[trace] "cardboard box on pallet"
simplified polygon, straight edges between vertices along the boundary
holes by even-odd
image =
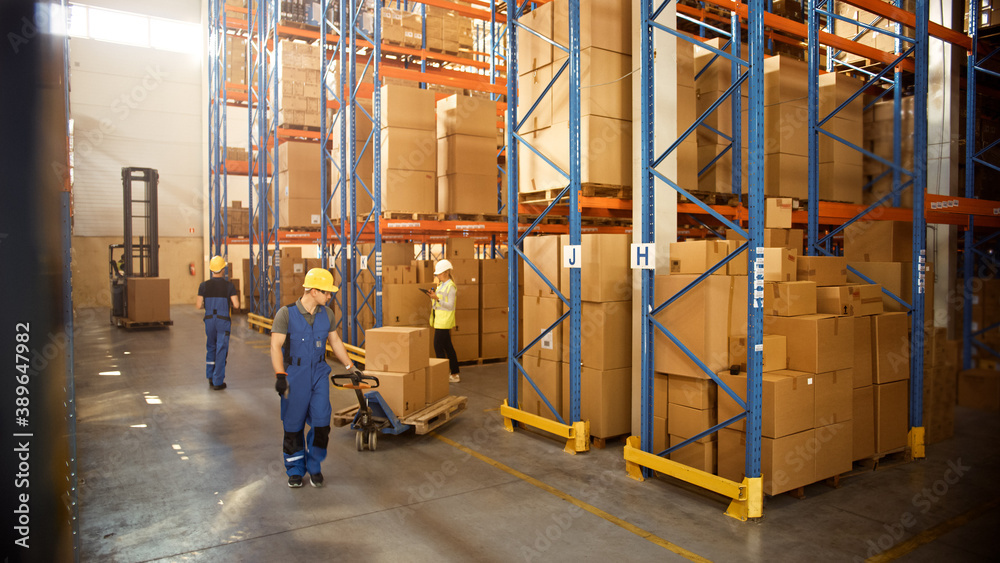
[[[1000,410],[1000,372],[994,370],[978,369],[962,370],[958,376],[958,405],[976,409],[993,411]]]
[[[630,121],[632,117],[631,81],[620,79],[632,71],[630,56],[598,48],[585,48],[580,51],[580,116],[593,115]],[[569,73],[563,72],[555,82],[551,88],[552,122],[564,122],[569,120]]]
[[[556,235],[526,237],[523,242],[525,256],[545,277],[556,288],[560,287],[561,258],[560,237]],[[524,271],[524,296],[529,297],[552,297],[554,293],[547,283],[541,279],[531,266],[522,262],[521,267]]]
[[[486,175],[495,179],[497,175],[497,151],[494,137],[479,137],[467,135],[452,135],[437,139],[437,162],[436,167],[438,176],[442,176],[458,174],[467,175]]]
[[[408,372],[383,371],[366,369],[364,373],[378,377],[380,384],[378,391],[396,417],[400,417],[416,412],[426,406],[426,377],[427,367],[425,366]]]
[[[126,279],[126,300],[128,319],[134,322],[163,322],[170,321],[170,280],[166,278],[151,278],[131,277]]]
[[[669,402],[696,409],[703,410],[716,407],[718,386],[713,380],[669,374],[665,376],[667,389],[665,394]],[[666,409],[664,405],[663,417],[666,417]],[[661,378],[661,373],[656,376]]]
[[[508,285],[508,262],[506,259],[498,258],[496,259],[483,259],[479,261],[480,269],[480,283],[483,285],[489,284]]]
[[[604,370],[581,367],[581,384],[580,415],[582,420],[590,420],[590,435],[599,438],[609,438],[619,436],[630,432],[631,418],[631,368],[625,368]],[[562,362],[562,391],[563,403],[561,413],[564,419],[569,421],[569,395],[570,373],[569,366]]]
[[[774,372],[764,373],[762,381],[762,417],[761,428],[762,436],[778,438],[814,427],[816,409],[814,375],[809,373],[787,370],[779,370]],[[737,375],[730,375],[728,371],[717,374],[722,381],[745,402],[747,389],[747,376],[744,371]],[[718,392],[718,415],[720,420],[728,420],[743,411],[738,404],[724,391]],[[741,431],[745,430],[745,419],[730,426]]]
[[[583,366],[600,371],[628,367],[632,364],[631,302],[621,301],[616,302],[596,303],[583,301],[581,305],[581,346],[580,359]],[[562,362],[569,362],[569,338],[563,337],[562,342]],[[568,332],[568,321],[563,323],[564,337]]]
[[[729,351],[729,329],[733,304],[740,299],[746,303],[746,297],[734,297],[733,278],[726,276],[709,276],[656,316],[657,321],[670,328],[674,335],[714,373],[727,367]],[[702,378],[710,377],[678,347],[658,330],[654,338],[656,371]],[[667,300],[679,292],[698,277],[697,275],[679,275],[655,276],[657,298]]]
[[[671,460],[693,468],[713,474],[717,474],[717,441],[713,441],[706,443],[701,443],[697,442],[691,443],[669,454]],[[685,438],[671,434],[669,436],[669,447],[673,447],[683,442]]]
[[[433,130],[422,130],[391,126],[381,130],[381,166],[384,185],[386,176],[386,171],[392,169],[401,170],[430,172],[432,175],[436,174],[438,166],[437,141]]]
[[[853,461],[872,457],[875,453],[875,415],[874,388],[871,384],[853,389],[852,418],[852,432],[853,436],[852,457]]]
[[[426,171],[402,169],[384,169],[382,180],[382,212],[421,213],[435,213],[436,181],[435,173]]]
[[[905,380],[873,385],[875,413],[875,453],[880,454],[890,452],[905,447],[907,443],[908,419],[909,404],[908,397],[909,380]]]
[[[907,313],[883,313],[871,317],[872,327],[873,382],[877,384],[881,384],[908,379],[910,375],[910,356],[909,319]]]
[[[847,420],[815,428],[816,451],[815,462],[815,480],[818,481],[850,472],[853,466],[853,420]]]
[[[800,452],[807,452],[815,445],[815,429],[810,429],[778,438],[761,438],[761,473],[763,477],[763,490],[765,494],[775,495],[816,482],[815,460],[814,456],[805,456]],[[730,428],[720,429],[718,444],[718,472],[719,476],[741,483],[745,477],[746,438],[744,432]]]
[[[438,138],[442,138],[452,135],[468,135],[482,137],[495,138],[496,133],[497,113],[497,103],[486,98],[458,95],[453,95],[437,101],[436,106],[437,119],[436,124],[436,133]]]
[[[479,335],[475,333],[467,334],[458,334],[452,333],[452,339],[453,345],[455,348],[457,357],[460,362],[478,360],[480,356],[479,351]]]
[[[632,272],[628,259],[630,248],[631,236],[627,234],[600,234],[586,233],[581,236],[581,301],[597,302],[632,301]],[[558,286],[565,296],[569,296],[569,268],[561,268]],[[564,247],[570,244],[568,235],[560,235],[558,246],[559,265],[562,266],[562,252]]]
[[[534,358],[525,358],[523,364],[525,371],[544,396],[555,411],[561,413],[562,405],[562,370],[561,362]],[[519,386],[520,395],[519,402],[520,409],[552,420],[557,419],[547,406],[533,386],[521,374]]]
[[[522,320],[524,328],[525,345],[531,342],[545,331],[563,315],[563,302],[560,298],[540,297],[529,297],[525,296],[522,311]],[[558,325],[546,333],[537,343],[526,351],[524,356],[546,359],[552,361],[560,361],[562,357],[562,327]]]
[[[437,208],[439,212],[446,213],[475,214],[498,214],[498,182],[496,174],[489,175],[471,174],[449,174],[437,176]],[[506,194],[506,186],[501,186],[501,195]]]
[[[766,316],[764,322],[765,334],[779,334],[786,336],[789,359],[788,364],[790,369],[814,373],[820,373],[853,367],[853,320],[849,318],[818,314],[795,317],[778,317]]]
[[[482,358],[489,359],[504,358],[508,356],[509,350],[509,343],[508,334],[505,330],[504,332],[482,333],[480,340],[480,353]]]
[[[430,131],[433,140],[436,130],[436,111],[435,96],[433,91],[410,86],[394,85],[385,85],[380,88],[381,112],[381,128],[391,127]]]
[[[872,338],[872,325],[870,317],[854,317],[854,345],[853,349],[854,361],[853,386],[857,388],[869,386],[873,384],[873,350],[874,342]]]
[[[478,309],[464,309],[460,310],[456,310],[456,325],[452,332],[452,336],[457,336],[471,334],[477,335],[480,333],[479,326],[480,317]]]
[[[449,395],[449,379],[450,371],[447,359],[430,358],[426,374],[425,401],[426,404],[431,404]]]

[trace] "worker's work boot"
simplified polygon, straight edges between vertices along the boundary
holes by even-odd
[[[298,475],[290,475],[288,478],[288,486],[291,488],[298,488],[303,486],[303,481],[302,476]]]
[[[452,383],[456,383],[460,382],[460,375],[458,374],[451,374],[449,377],[449,382]]]
[[[311,485],[318,488],[323,486],[324,482],[324,478],[322,473],[311,474]]]

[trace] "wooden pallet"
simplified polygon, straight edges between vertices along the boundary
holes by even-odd
[[[112,324],[127,329],[154,328],[162,328],[174,325],[173,320],[161,321],[137,322],[124,317],[112,317]]]
[[[412,425],[418,435],[427,433],[450,421],[466,408],[467,402],[467,397],[461,396],[448,396],[417,412],[400,419],[403,424]]]
[[[811,484],[824,484],[829,487],[835,489],[840,488],[842,475],[838,474],[816,482]],[[808,485],[795,488],[780,494],[784,494],[803,501],[806,497],[805,489]]]
[[[352,423],[356,414],[359,409],[359,405],[355,405],[334,412],[331,417],[332,422],[334,427],[341,427],[346,426]]]
[[[908,461],[910,456],[909,448],[903,447],[892,450],[873,455],[873,456],[854,461],[854,466],[851,472],[843,475],[847,477],[878,470],[899,465]]]
[[[581,184],[581,197],[621,199],[632,199],[632,187],[590,183]],[[519,204],[530,205],[548,204],[555,200],[563,190],[563,188],[550,188],[541,190],[523,191],[518,194]],[[568,203],[568,198],[564,197],[561,203]]]
[[[496,363],[505,362],[507,359],[507,357],[502,357],[498,358],[481,358],[458,361],[460,366],[468,366],[489,364]]]
[[[507,222],[507,216],[500,214],[476,214],[454,213],[450,213],[445,215],[447,220],[484,222]]]
[[[283,123],[279,124],[279,128],[286,129],[298,130],[312,132],[320,132],[320,127],[314,126],[309,126],[298,124]]]
[[[735,194],[729,193],[706,192],[696,191],[690,191],[689,193],[700,201],[708,205],[726,205],[736,207],[740,202],[742,197]]]
[[[395,220],[412,220],[445,221],[446,213],[438,213],[434,212],[430,213],[408,212],[389,211],[383,211],[382,215],[384,219]]]
[[[632,433],[626,433],[620,435],[602,438],[600,437],[591,436],[591,442],[594,448],[599,449],[605,449],[609,443],[622,442]]]

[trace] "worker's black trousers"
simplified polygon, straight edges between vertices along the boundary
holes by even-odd
[[[450,337],[451,329],[442,329],[434,328],[434,339],[435,357],[440,358],[446,357],[449,361],[450,371],[451,374],[459,374],[459,367],[456,352]]]

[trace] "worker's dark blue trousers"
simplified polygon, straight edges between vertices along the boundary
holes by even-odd
[[[230,335],[231,320],[217,317],[204,319],[206,336],[206,378],[214,385],[220,385],[224,382]]]
[[[300,475],[321,473],[321,463],[326,457],[331,414],[331,406],[329,398],[329,366],[324,362],[311,368],[304,366],[300,367],[290,366],[288,370],[288,398],[281,398],[281,415],[286,441],[293,440],[294,444],[286,444],[283,450],[287,475]],[[310,428],[302,443],[303,432],[307,423]]]

